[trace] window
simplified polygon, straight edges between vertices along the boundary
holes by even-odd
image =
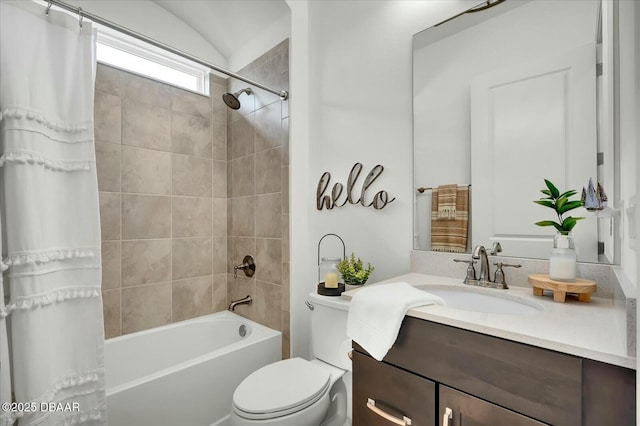
[[[209,68],[203,66],[134,38],[96,24],[98,29],[97,44],[97,61],[112,66],[161,81],[165,83],[209,96]]]

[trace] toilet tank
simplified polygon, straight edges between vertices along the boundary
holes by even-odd
[[[315,293],[310,293],[307,300],[314,306],[311,312],[311,352],[313,357],[345,370],[351,370],[351,361],[348,356],[351,349],[351,340],[346,336],[347,321],[347,317],[349,306],[349,301],[339,296],[335,297],[326,296],[322,296]]]

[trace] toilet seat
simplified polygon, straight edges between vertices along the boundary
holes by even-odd
[[[233,397],[233,408],[235,413],[244,418],[254,420],[263,420],[276,418],[300,411],[312,405],[322,398],[329,390],[332,382],[331,374],[328,370],[308,361],[298,358],[293,358],[273,363],[261,368],[250,375],[236,388]]]

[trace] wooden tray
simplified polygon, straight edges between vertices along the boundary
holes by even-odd
[[[554,301],[564,303],[568,293],[577,295],[578,302],[590,303],[590,294],[596,291],[596,286],[595,282],[587,279],[577,278],[575,282],[563,282],[550,279],[548,275],[544,274],[533,274],[528,276],[528,282],[533,288],[533,295],[542,296],[545,290],[552,290]]]

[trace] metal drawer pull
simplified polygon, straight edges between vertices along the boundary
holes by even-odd
[[[444,416],[443,414],[442,426],[449,426],[449,420],[452,419],[453,415],[452,409],[446,406]]]
[[[374,399],[368,398],[367,407],[369,409],[379,416],[397,425],[402,426],[410,426],[412,423],[411,419],[405,416],[401,419],[390,414],[377,407]]]

